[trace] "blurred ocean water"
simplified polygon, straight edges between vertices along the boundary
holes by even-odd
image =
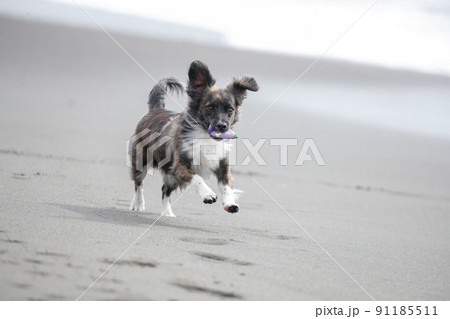
[[[206,44],[222,47],[242,48],[267,52],[316,57],[327,51],[324,60],[331,59],[350,62],[450,76],[450,0],[402,0],[380,1],[358,0],[333,1],[329,0],[283,0],[241,1],[233,0],[217,3],[212,7],[210,2],[197,0],[187,1],[178,0],[156,1],[130,0],[126,1],[112,0],[2,0],[0,4],[0,14],[29,19],[97,29],[97,25],[76,4],[82,5],[107,30],[171,40]],[[394,86],[390,83],[375,87],[367,83],[340,84],[327,80],[326,76],[318,82],[302,80],[279,100],[279,104],[313,113],[363,124],[381,126],[404,131],[450,139],[450,91],[445,80],[439,85],[424,82],[420,85]],[[259,96],[266,107],[294,80],[296,76],[279,81],[267,82],[268,86]],[[299,76],[304,69],[299,69]]]
[[[0,4],[0,12],[36,19],[45,20],[74,25],[96,27],[77,5],[84,6],[107,29],[184,41],[188,41],[274,52],[315,56],[321,55],[339,38],[336,44],[327,52],[326,57],[371,64],[450,75],[450,1],[446,0],[343,0],[339,1],[325,0],[229,0],[225,2],[215,2],[213,7],[210,1],[198,0],[187,1],[179,0],[154,1],[132,0],[52,0],[2,0]],[[356,25],[350,27],[357,20]]]

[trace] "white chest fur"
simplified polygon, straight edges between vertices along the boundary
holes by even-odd
[[[222,140],[216,140],[211,138],[207,132],[200,128],[195,128],[188,136],[188,138],[182,147],[182,152],[192,159],[194,172],[204,177],[209,176],[212,172],[218,168],[221,160],[228,157],[230,152],[231,146],[231,141],[226,139]]]

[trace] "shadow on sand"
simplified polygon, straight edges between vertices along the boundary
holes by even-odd
[[[80,215],[80,219],[97,222],[140,227],[147,227],[154,223],[158,218],[160,214],[148,213],[140,213],[114,207],[97,207],[78,205],[72,205],[52,203],[46,203],[49,205],[73,212]],[[182,218],[178,217],[167,220],[167,217],[161,217],[155,225],[163,227],[168,227],[178,229],[197,231],[208,233],[216,233],[202,228],[183,225],[186,221],[186,217]],[[66,216],[53,216],[59,218],[63,218],[76,219],[76,217]]]

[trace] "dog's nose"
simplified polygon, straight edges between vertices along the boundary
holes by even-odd
[[[225,132],[227,129],[227,125],[223,123],[218,123],[216,126],[218,131],[221,132]]]

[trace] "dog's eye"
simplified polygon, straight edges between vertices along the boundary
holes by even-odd
[[[214,110],[214,106],[213,105],[209,105],[208,107],[207,105],[207,110],[209,111],[213,111]]]
[[[232,113],[234,112],[234,109],[230,107],[227,109],[227,112],[231,114]]]

